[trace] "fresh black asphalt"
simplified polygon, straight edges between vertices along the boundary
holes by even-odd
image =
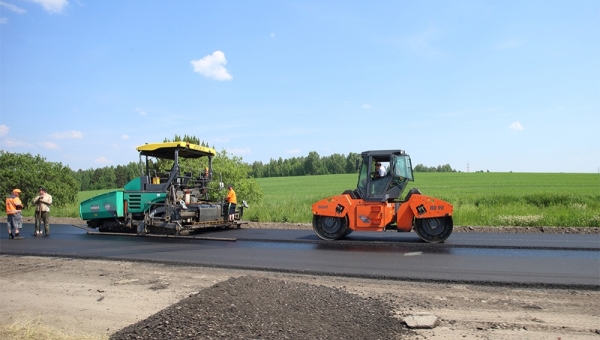
[[[443,244],[423,244],[415,233],[353,233],[346,239],[332,242],[322,241],[310,230],[237,229],[201,232],[192,237],[143,237],[132,235],[95,235],[69,225],[52,225],[50,237],[32,237],[33,225],[27,223],[22,230],[25,240],[8,240],[6,225],[2,224],[0,243],[0,254],[55,256],[170,263],[176,265],[191,265],[276,271],[284,272],[402,280],[563,287],[600,289],[600,235],[564,234],[523,234],[455,233]]]

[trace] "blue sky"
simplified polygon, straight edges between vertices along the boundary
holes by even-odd
[[[138,160],[135,146],[179,135],[195,135],[219,150],[224,149],[248,162],[303,156],[314,150],[322,156],[377,149],[405,149],[415,164],[434,166],[449,163],[454,169],[527,172],[600,172],[600,1],[583,1],[170,1],[0,0],[0,149],[12,152],[38,154],[76,170],[123,164]]]

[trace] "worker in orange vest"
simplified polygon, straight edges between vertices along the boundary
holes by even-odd
[[[21,189],[15,188],[10,196],[7,197],[6,202],[6,208],[7,220],[8,232],[11,239],[20,239],[24,238],[20,235],[20,230],[22,227],[22,216],[21,211],[23,207],[22,203],[19,197],[21,193]]]
[[[228,203],[228,215],[229,213],[228,221],[230,222],[234,222],[235,212],[237,202],[236,195],[235,191],[233,189],[232,184],[228,185],[228,192],[226,198],[225,198]]]

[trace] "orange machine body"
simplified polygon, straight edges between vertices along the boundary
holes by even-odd
[[[452,216],[453,212],[453,206],[448,202],[429,196],[418,194],[412,194],[406,201],[392,202],[386,202],[366,201],[362,199],[353,199],[349,194],[343,194],[326,198],[317,202],[312,205],[312,211],[313,215],[334,217],[339,218],[346,218],[348,228],[354,231],[383,231],[387,229],[395,229],[400,232],[408,232],[412,230],[415,218],[420,219]]]

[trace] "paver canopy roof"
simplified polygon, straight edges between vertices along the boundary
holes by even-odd
[[[207,147],[182,141],[176,142],[169,142],[145,144],[136,148],[140,153],[142,155],[150,156],[165,159],[169,159],[173,160],[175,156],[175,151],[179,149],[178,155],[182,158],[198,158],[206,156],[215,156],[216,152],[214,149]]]

